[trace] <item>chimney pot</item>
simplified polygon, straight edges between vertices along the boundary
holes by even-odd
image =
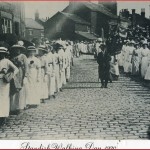
[[[135,14],[136,10],[134,9],[132,9],[132,14]]]
[[[145,18],[145,8],[142,8],[141,11],[141,17]]]

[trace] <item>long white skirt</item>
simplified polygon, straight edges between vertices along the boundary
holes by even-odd
[[[148,68],[148,58],[147,57],[143,57],[142,59],[141,66],[141,74],[142,78],[144,78],[146,74],[146,72]]]
[[[70,77],[70,67],[69,65],[66,69],[66,79],[68,79],[69,81]]]
[[[59,74],[60,74],[59,70],[59,66],[60,65],[56,64],[55,69],[55,92],[59,92],[60,86],[60,81]]]
[[[37,82],[37,71],[34,67],[31,71],[30,69],[30,73],[28,77],[28,81],[26,85],[27,94],[26,97],[27,99],[26,100],[27,104],[32,105],[39,105],[40,103],[41,93],[39,93],[39,88],[41,91],[40,82]]]
[[[118,64],[111,64],[110,67],[111,65],[110,70],[110,72],[115,75],[118,76],[119,76],[119,69]]]
[[[19,109],[21,109],[21,110],[25,108],[26,106],[26,89],[24,84],[23,86],[19,93]]]
[[[8,117],[9,116],[10,106],[10,101],[9,92],[10,88],[9,90],[10,87],[10,84],[8,83],[4,83],[2,78],[1,80],[0,78],[0,117]]]
[[[49,94],[48,93],[48,76],[45,76],[45,69],[42,68],[41,71],[41,99],[47,99]]]
[[[149,66],[146,72],[145,79],[146,80],[150,80],[150,66]]]
[[[56,85],[55,80],[55,74],[51,75],[53,74],[48,74],[48,88],[49,96],[50,96],[54,95],[56,88],[55,83]]]
[[[123,53],[122,50],[120,54],[118,54],[118,64],[119,66],[123,66]]]
[[[66,74],[65,69],[63,69],[62,74],[62,84],[65,85],[66,83]]]

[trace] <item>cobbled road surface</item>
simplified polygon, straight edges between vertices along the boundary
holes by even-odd
[[[0,127],[0,139],[8,139],[15,140],[19,139],[26,140],[30,139],[35,140],[42,139],[40,140],[48,139],[46,140],[53,139],[102,139],[111,140],[120,139],[118,140],[127,139],[148,139],[148,131],[150,123],[150,90],[147,88],[142,86],[142,84],[133,80],[122,75],[120,76],[119,80],[108,84],[108,89],[101,89],[98,80],[98,74],[97,70],[98,66],[96,62],[93,58],[93,56],[82,56],[79,58],[74,58],[74,65],[71,70],[71,78],[69,82],[64,88],[62,92],[58,93],[55,99],[51,99],[46,101],[46,103],[42,104],[36,108],[32,108],[24,111],[17,115],[11,115],[7,120],[6,124]]]

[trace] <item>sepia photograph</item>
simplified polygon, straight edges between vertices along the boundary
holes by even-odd
[[[122,1],[94,1],[90,0],[82,1],[77,1],[70,0],[66,1],[0,1],[0,141],[4,140],[150,140],[150,2]],[[24,143],[23,148],[27,148],[29,143]]]

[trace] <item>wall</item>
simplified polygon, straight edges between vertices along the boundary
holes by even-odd
[[[49,38],[50,39],[57,39],[61,37],[63,39],[70,39],[68,38],[72,39],[74,38],[75,24],[60,13],[57,13],[56,15],[51,18],[51,19],[46,22],[44,27],[45,29],[45,37]]]
[[[36,29],[26,28],[26,34],[25,32],[26,36],[26,40],[30,41],[34,38],[42,39],[40,38],[42,38],[41,33],[43,32],[44,34],[44,30],[40,30]],[[29,34],[29,30],[32,30],[33,34],[31,35]]]

